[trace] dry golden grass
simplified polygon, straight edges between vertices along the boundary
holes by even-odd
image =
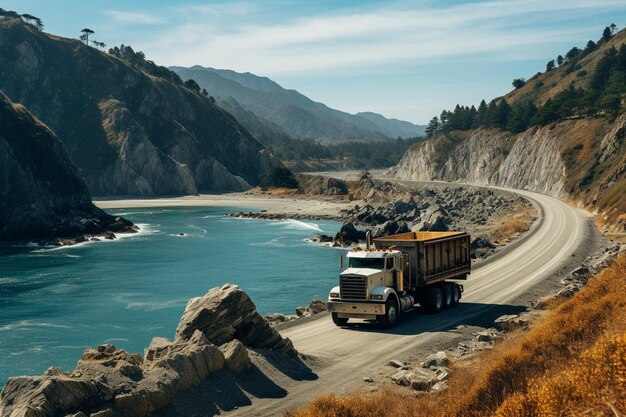
[[[555,307],[527,332],[512,336],[493,350],[456,366],[447,391],[417,397],[409,390],[389,385],[377,393],[342,396],[327,395],[318,398],[305,408],[287,413],[287,417],[453,416],[622,416],[626,415],[626,254],[622,254],[611,266],[589,281],[588,285],[572,298]]]

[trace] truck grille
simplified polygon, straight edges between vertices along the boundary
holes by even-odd
[[[360,300],[367,300],[367,284],[366,277],[350,276],[340,276],[340,283],[341,299]]]

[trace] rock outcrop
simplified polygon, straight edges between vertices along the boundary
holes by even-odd
[[[286,360],[292,360],[297,353],[288,339],[284,339],[257,313],[254,305],[247,295],[233,284],[210,290],[205,296],[191,300],[177,330],[177,337],[173,341],[163,338],[154,338],[142,357],[136,354],[130,354],[109,344],[86,350],[72,373],[64,373],[52,367],[43,376],[10,378],[0,394],[0,417],[50,417],[74,415],[141,417],[149,415],[169,405],[177,395],[201,384],[217,371],[239,373],[244,372],[252,366],[248,348],[256,347],[274,350],[272,360],[279,360],[281,354],[285,355]]]
[[[19,241],[34,240],[46,243],[61,244],[66,241],[78,241],[88,239],[84,235],[106,235],[113,238],[112,233],[137,231],[132,223],[122,218],[110,216],[93,205],[86,183],[80,178],[78,170],[70,160],[62,143],[50,129],[34,117],[22,106],[13,104],[5,95],[0,92],[0,241]]]
[[[221,287],[210,290],[205,296],[191,299],[188,304],[176,330],[176,340],[188,340],[196,330],[200,330],[213,343],[221,345],[234,339],[238,339],[249,348],[261,348],[282,351],[295,356],[296,352],[290,340],[282,338],[257,311],[254,304],[247,294],[235,285],[227,284]]]
[[[71,159],[78,167],[93,195],[168,195],[227,190],[240,191],[258,183],[272,167],[282,164],[228,113],[212,103],[209,98],[187,88],[171,74],[147,73],[127,61],[97,50],[79,41],[45,34],[17,19],[0,20],[0,87],[11,99],[24,105],[56,133],[66,146]]]
[[[407,151],[398,165],[390,171],[396,178],[423,181],[431,181],[438,180],[500,186],[511,188],[527,189],[561,197],[565,195],[566,168],[558,148],[558,144],[550,127],[530,129],[515,139],[505,133],[494,130],[478,129],[474,131],[459,133],[457,138],[454,133],[437,136],[432,140],[417,144]]]

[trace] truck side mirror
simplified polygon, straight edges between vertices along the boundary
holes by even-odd
[[[340,264],[340,269],[343,269],[344,267],[344,259],[343,254],[340,254],[339,258]]]

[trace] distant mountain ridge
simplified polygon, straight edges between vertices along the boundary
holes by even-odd
[[[78,167],[93,195],[174,195],[222,191],[241,191],[257,184],[273,167],[283,164],[228,113],[198,92],[188,88],[174,79],[147,73],[131,62],[97,50],[77,40],[58,37],[43,33],[17,19],[0,20],[0,89],[15,102],[21,103],[53,130],[64,143],[72,160]]]
[[[198,66],[188,67],[169,67],[185,80],[193,79],[202,87],[207,89],[220,103],[233,99],[244,109],[251,112],[261,121],[266,121],[280,128],[291,137],[299,139],[364,140],[380,140],[401,137],[414,137],[423,135],[425,127],[394,119],[388,119],[381,115],[369,112],[354,115],[334,109],[312,100],[295,90],[286,89],[270,79],[249,73],[240,73],[230,70],[217,69]]]

